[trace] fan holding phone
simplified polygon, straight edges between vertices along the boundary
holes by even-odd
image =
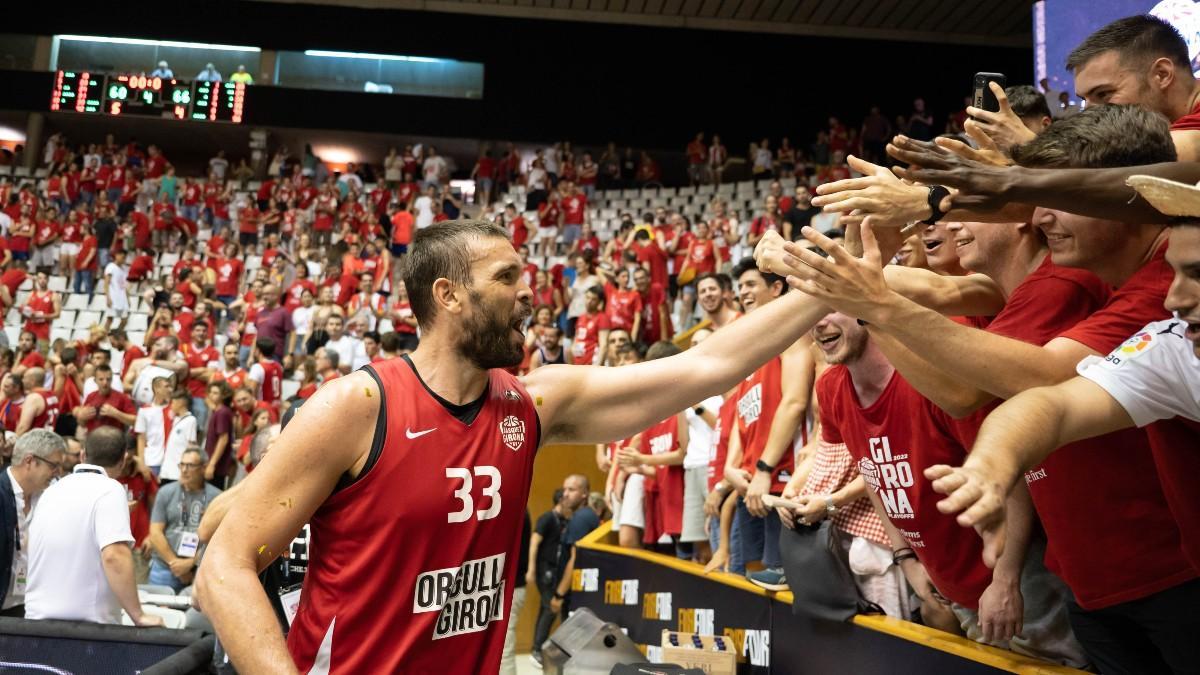
[[[968,135],[979,141],[978,131],[983,132],[1000,151],[1006,154],[1013,147],[1033,140],[1036,136],[1012,109],[1005,92],[1006,76],[1000,73],[978,72],[973,77],[973,105],[968,107],[966,111],[970,118],[965,125]]]

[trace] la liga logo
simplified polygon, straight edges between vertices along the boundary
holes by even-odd
[[[1153,341],[1153,337],[1151,333],[1143,331],[1126,340],[1117,350],[1124,354],[1131,355],[1139,353],[1150,347]]]

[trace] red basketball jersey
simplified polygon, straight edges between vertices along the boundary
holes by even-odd
[[[740,383],[733,397],[736,407],[736,421],[742,448],[742,468],[753,474],[766,446],[770,430],[776,411],[782,400],[782,360],[776,357],[762,366]],[[777,463],[772,475],[771,494],[781,493],[790,477],[794,463],[794,449],[790,448]]]
[[[533,401],[517,378],[499,370],[490,370],[487,396],[476,418],[469,426],[453,416],[419,379],[405,359],[395,359],[370,365],[366,370],[379,381],[382,397],[375,441],[382,449],[376,462],[358,481],[327,499],[310,520],[312,551],[299,608],[288,637],[289,650],[299,670],[326,673],[493,673],[498,670],[505,637],[525,511],[539,436],[539,423]]]
[[[684,486],[684,474],[683,465],[657,465],[654,479],[647,479],[645,483],[645,524],[643,542],[654,543],[664,534],[677,536],[681,534],[683,514]],[[678,431],[679,423],[677,417],[673,415],[643,432],[642,439],[643,451],[653,455],[669,453],[678,449],[680,442]]]
[[[60,411],[60,404],[57,395],[52,391],[48,389],[39,388],[32,391],[42,396],[45,404],[42,412],[35,417],[31,424],[31,428],[35,429],[42,428],[53,430]]]
[[[263,369],[264,381],[260,383],[259,400],[275,405],[280,403],[282,395],[283,367],[278,363],[269,359],[262,359],[258,365]]]

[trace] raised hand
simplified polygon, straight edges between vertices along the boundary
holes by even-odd
[[[850,167],[864,175],[858,178],[847,179],[821,185],[816,190],[818,196],[812,199],[813,205],[822,207],[825,212],[837,212],[843,214],[855,212],[859,216],[870,216],[877,226],[903,227],[910,222],[929,219],[928,188],[903,182],[885,167],[873,164],[854,156],[848,156],[847,161]]]
[[[1006,153],[1013,147],[1030,141],[1036,138],[1036,134],[1029,130],[1013,110],[1003,88],[997,82],[989,82],[989,87],[999,102],[999,112],[993,112],[970,106],[965,110],[971,119],[967,122],[983,132],[997,147],[1002,152]]]
[[[1005,539],[1004,523],[1006,514],[1006,503],[1009,490],[1002,482],[980,470],[972,467],[951,467],[947,465],[936,465],[925,469],[924,476],[931,481],[934,491],[948,496],[937,503],[938,510],[946,514],[958,513],[957,522],[964,527],[974,527],[983,540],[983,558],[986,565],[993,568],[1003,551]]]
[[[961,147],[961,142],[957,146],[948,139],[937,139],[937,143],[916,140],[897,135],[887,147],[888,154],[897,160],[912,165],[906,168],[893,167],[893,171],[897,176],[911,181],[957,189],[959,193],[948,196],[949,205],[943,202],[942,210],[947,211],[948,207],[986,211],[999,209],[1010,201],[1008,192],[1015,167],[1000,167],[956,154],[953,149]]]
[[[788,277],[788,283],[794,288],[823,301],[835,310],[854,317],[879,323],[887,301],[895,297],[895,293],[887,286],[883,273],[879,245],[872,230],[873,217],[862,224],[862,235],[864,254],[862,258],[856,258],[839,245],[810,227],[804,227],[802,235],[829,255],[825,258],[794,243],[785,244],[785,249],[797,262],[794,273]]]

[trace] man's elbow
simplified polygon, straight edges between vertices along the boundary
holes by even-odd
[[[973,414],[986,405],[996,400],[995,396],[980,390],[961,391],[937,404],[946,414],[955,419],[963,419]]]

